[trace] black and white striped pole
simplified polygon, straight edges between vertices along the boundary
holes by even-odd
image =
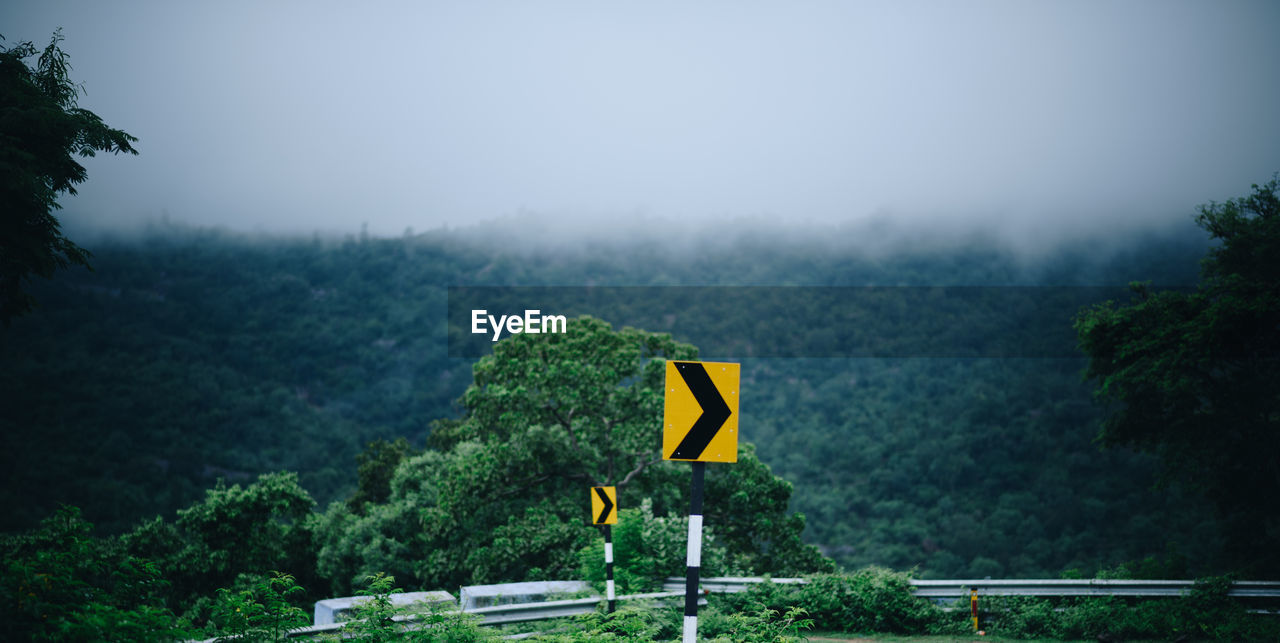
[[[669,460],[690,461],[692,465],[691,505],[688,522],[687,565],[683,635],[683,643],[696,643],[703,518],[703,493],[706,462],[737,462],[740,365],[735,363],[668,361],[666,365],[666,380],[664,403],[663,458]]]
[[[683,643],[695,643],[697,638],[697,615],[698,607],[701,553],[703,485],[706,463],[700,461],[692,462],[693,469],[692,478],[690,513],[688,518],[687,567],[683,632]]]
[[[606,583],[607,613],[613,613],[615,610],[615,604],[616,600],[613,567],[614,562],[611,535],[611,525],[607,524],[603,526],[605,543],[604,548]]]

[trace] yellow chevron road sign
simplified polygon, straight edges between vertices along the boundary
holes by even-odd
[[[616,489],[613,485],[603,487],[592,487],[591,498],[591,505],[592,525],[617,524],[617,514]]]
[[[663,459],[670,460],[712,462],[737,462],[740,364],[715,362],[667,361],[664,408]]]

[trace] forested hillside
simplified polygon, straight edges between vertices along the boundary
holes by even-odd
[[[88,242],[95,271],[68,271],[33,290],[41,308],[0,331],[0,428],[9,441],[4,453],[3,530],[29,529],[61,503],[76,504],[101,531],[116,534],[194,503],[218,480],[246,483],[266,472],[289,470],[323,507],[355,492],[357,456],[371,440],[404,437],[416,448],[426,446],[434,421],[458,417],[457,399],[472,380],[472,358],[449,353],[448,286],[854,286],[1033,287],[1121,286],[1134,280],[1172,286],[1195,283],[1204,236],[1189,229],[1122,239],[1089,239],[1026,255],[990,238],[871,250],[860,230],[836,230],[818,240],[759,231],[668,244],[661,240],[565,242],[552,247],[492,241],[513,231],[441,231],[399,238],[257,239],[224,232],[161,226],[129,240]],[[869,315],[853,325],[785,326],[805,351],[779,356],[723,355],[743,362],[742,435],[776,474],[793,484],[791,509],[807,515],[805,539],[848,567],[879,564],[930,576],[1055,576],[1072,567],[1086,573],[1151,556],[1196,572],[1213,571],[1218,538],[1210,509],[1174,488],[1153,491],[1154,467],[1149,458],[1094,445],[1101,414],[1081,377],[1083,358],[898,351],[890,356],[824,356],[818,346],[838,345],[844,333],[891,338],[904,347],[930,345],[908,308],[893,315]],[[1070,332],[1070,310],[1021,311],[1019,331]],[[714,323],[658,307],[647,314],[671,321],[675,340],[697,344],[698,327]],[[979,345],[1008,321],[994,317],[995,330],[970,323],[962,329]],[[629,319],[620,308],[587,312],[619,327]],[[759,314],[720,305],[723,316]]]

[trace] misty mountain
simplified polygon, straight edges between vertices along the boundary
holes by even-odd
[[[746,222],[726,232],[667,240],[662,230],[540,244],[511,220],[479,227],[386,238],[258,238],[214,230],[161,225],[137,236],[90,242],[95,270],[68,272],[35,288],[41,309],[0,332],[0,428],[11,441],[2,458],[7,480],[0,503],[5,531],[28,529],[60,503],[76,504],[104,532],[125,532],[140,520],[186,507],[217,480],[247,481],[266,471],[293,470],[321,505],[350,496],[355,484],[355,457],[369,440],[402,436],[421,447],[436,419],[456,417],[454,401],[470,382],[473,357],[450,352],[450,286],[985,287],[968,304],[990,312],[990,324],[970,323],[948,346],[980,341],[1002,323],[989,297],[1005,288],[1117,287],[1138,279],[1172,287],[1194,284],[1206,242],[1193,226],[1124,237],[1080,239],[1026,250],[984,233],[926,239],[891,228],[830,226],[824,233],[785,231]],[[768,465],[794,485],[793,508],[809,517],[805,537],[845,565],[881,564],[934,576],[1039,576],[1071,568],[1093,570],[1150,556],[1193,555],[1198,564],[1211,568],[1217,540],[1210,511],[1177,489],[1152,490],[1154,467],[1149,458],[1122,451],[1101,452],[1092,442],[1101,413],[1081,379],[1083,357],[1024,358],[978,354],[837,356],[810,352],[738,357],[743,364],[742,433]],[[589,313],[619,326],[640,309],[659,320],[685,316],[675,339],[690,341],[725,317],[760,315],[726,299],[696,317],[646,301],[616,302]],[[909,307],[898,315],[866,315],[855,330],[918,345]],[[770,328],[767,314],[759,323],[761,333],[790,333],[805,346],[838,345],[851,326]],[[1070,329],[1070,310],[1032,308],[1022,328]]]

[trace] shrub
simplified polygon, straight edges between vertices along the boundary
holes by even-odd
[[[751,611],[723,614],[714,612],[699,620],[699,636],[716,641],[729,641],[735,643],[782,643],[805,640],[800,631],[810,629],[813,625],[812,619],[805,618],[807,614],[805,608],[795,607],[782,611],[761,607]]]
[[[666,576],[684,575],[686,568],[686,554],[688,530],[688,517],[679,515],[655,516],[652,501],[645,498],[638,508],[620,510],[617,522],[612,529],[615,583],[618,594],[639,593],[659,590]],[[595,537],[588,546],[579,550],[578,557],[582,576],[603,594],[605,584],[605,570],[603,556],[603,537]],[[709,527],[704,527],[702,538],[702,575],[712,576],[723,572],[727,552],[718,544],[714,531]]]
[[[1090,638],[1130,639],[1154,639],[1205,638],[1213,640],[1280,640],[1280,625],[1275,619],[1250,615],[1243,604],[1230,598],[1231,579],[1227,577],[1201,579],[1187,595],[1176,598],[1128,599],[1114,596],[1074,598],[989,597],[979,601],[987,631],[1008,637],[1073,639]]]
[[[393,577],[381,573],[367,577],[370,600],[353,607],[353,619],[344,627],[342,639],[373,643],[406,641],[411,642],[470,643],[493,640],[496,635],[481,628],[475,616],[458,611],[452,605],[444,606],[432,603],[405,608],[396,608],[389,597],[402,590],[395,588]],[[412,620],[397,620],[397,616],[410,615],[416,615]]]
[[[918,633],[936,631],[942,624],[942,612],[930,603],[916,597],[907,574],[876,567],[868,567],[846,575],[822,575],[813,577],[800,591],[799,604],[807,608],[818,628],[853,632]]]
[[[91,536],[92,525],[81,518],[78,508],[63,506],[42,522],[40,528],[29,533],[0,536],[0,596],[4,607],[0,615],[0,640],[86,641],[91,640],[171,640],[185,636],[171,611],[164,606],[163,597],[169,588],[158,567],[148,560],[130,555],[117,539],[99,539]]]
[[[241,578],[239,584],[248,586],[239,590],[219,589],[217,599],[212,608],[211,622],[217,627],[215,634],[235,640],[268,641],[286,640],[289,630],[310,624],[305,611],[291,604],[291,599],[304,592],[290,575],[272,571],[271,577]]]
[[[619,640],[661,640],[680,637],[681,612],[670,606],[664,607],[648,603],[631,603],[620,606],[613,614],[598,612],[578,616],[574,622],[575,632],[564,640],[574,641]]]
[[[784,616],[795,608],[803,608],[806,619],[819,629],[853,632],[877,632],[907,634],[955,632],[959,629],[945,613],[930,603],[915,597],[908,575],[876,567],[869,567],[850,574],[826,574],[809,577],[805,585],[780,584],[767,582],[752,586],[746,592],[712,597],[719,614],[758,614],[763,608]]]

